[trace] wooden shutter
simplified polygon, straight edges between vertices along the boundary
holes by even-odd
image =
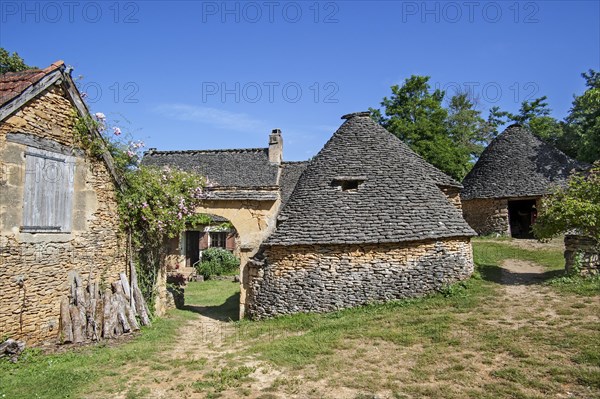
[[[235,249],[235,233],[228,233],[226,241],[226,249],[232,251],[236,250]]]
[[[23,223],[22,230],[28,232],[70,232],[72,223],[72,202],[74,187],[74,181],[75,161],[73,157],[34,148],[30,148],[25,152],[26,162],[26,168],[23,207]]]
[[[200,250],[202,251],[208,248],[209,246],[209,241],[208,239],[209,233],[205,232],[201,232],[200,235]]]

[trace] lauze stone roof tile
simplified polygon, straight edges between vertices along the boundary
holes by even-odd
[[[166,166],[176,167],[185,171],[194,172],[206,177],[217,187],[238,187],[242,188],[257,187],[269,187],[277,185],[278,165],[269,162],[268,148],[251,149],[211,150],[167,151],[149,151],[144,155],[142,163],[146,165],[152,165],[161,167]]]
[[[438,186],[461,187],[458,183],[419,157],[403,142],[373,121],[366,112],[345,116],[348,120],[340,127],[304,171],[278,219],[278,226],[264,245],[343,244],[398,242],[474,235],[473,231],[464,220],[460,211],[449,202]]]
[[[477,163],[463,181],[463,188],[461,192],[461,199],[466,200],[481,198],[501,198],[539,196],[549,193],[554,186],[565,184],[572,170],[583,170],[590,166],[569,157],[553,146],[542,141],[526,129],[518,125],[512,125],[492,141],[482,154]]]
[[[301,161],[299,162],[283,162],[282,164],[283,168],[281,173],[279,185],[280,185],[281,199],[284,204],[288,201],[301,175],[308,165],[308,161]]]

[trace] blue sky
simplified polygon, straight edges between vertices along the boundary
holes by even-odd
[[[287,160],[303,160],[315,155],[341,123],[340,115],[377,106],[393,84],[399,84],[411,74],[430,75],[432,85],[452,92],[457,88],[471,88],[486,116],[488,108],[495,105],[516,112],[521,101],[547,94],[554,117],[564,118],[574,95],[585,90],[581,73],[591,68],[600,69],[600,3],[596,1],[453,1],[446,2],[392,1],[375,2],[347,1],[166,2],[154,1],[95,2],[73,1],[28,2],[0,1],[0,46],[19,53],[28,63],[44,68],[60,58],[74,67],[73,77],[84,76],[79,82],[95,112],[102,112],[149,147],[166,150],[189,149],[265,147],[271,128],[281,128],[284,135],[284,155]]]

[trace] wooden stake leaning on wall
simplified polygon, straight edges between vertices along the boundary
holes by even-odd
[[[86,341],[95,341],[101,338],[113,338],[121,334],[139,330],[141,326],[150,325],[149,311],[138,284],[136,269],[132,257],[131,241],[129,236],[129,263],[130,281],[124,273],[120,273],[118,280],[114,282],[102,292],[98,282],[94,278],[91,269],[89,273],[86,287],[84,287],[83,281],[77,271],[68,272],[68,295],[60,301],[60,343],[80,343]]]
[[[149,311],[145,300],[139,287],[137,273],[133,259],[133,251],[131,239],[131,232],[128,235],[128,243],[130,278],[131,304],[140,320],[140,324],[143,326],[150,325]]]
[[[61,300],[60,313],[60,343],[69,343],[73,342],[73,331],[70,313],[69,306],[69,298],[66,297]]]

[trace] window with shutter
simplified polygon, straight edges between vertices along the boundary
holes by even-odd
[[[21,230],[25,232],[66,233],[71,232],[72,212],[72,202],[74,187],[75,157],[29,147],[25,153],[26,163],[23,210],[23,224]]]
[[[210,247],[213,247],[226,248],[226,244],[227,232],[210,232]]]

